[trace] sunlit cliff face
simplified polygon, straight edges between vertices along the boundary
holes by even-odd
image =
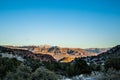
[[[46,47],[45,46],[43,47],[38,46],[30,47],[29,46],[25,48],[29,48],[27,49],[35,54],[48,54],[54,57],[57,61],[61,60],[61,62],[69,62],[73,60],[75,58],[81,57],[92,56],[96,56],[97,54],[96,53],[88,52],[83,49],[79,48],[64,48],[56,46]]]

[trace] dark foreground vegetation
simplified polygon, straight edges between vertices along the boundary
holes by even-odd
[[[37,59],[34,59],[28,56],[22,56],[24,60],[21,61],[16,58],[9,58],[0,56],[0,80],[57,80],[61,77],[59,76],[65,76],[71,78],[74,76],[79,76],[77,75],[85,74],[90,75],[94,73],[95,75],[93,76],[97,76],[98,74],[98,77],[95,77],[94,80],[119,80],[120,78],[120,58],[118,54],[119,54],[120,48],[117,47],[111,51],[111,50],[102,55],[96,57],[84,58],[77,58],[75,59],[71,62],[65,63],[56,61],[52,59],[45,61]],[[1,53],[5,53],[5,54],[9,52],[9,54],[14,53],[8,50],[4,49],[3,51],[3,48],[0,52]],[[76,79],[74,80],[78,80],[80,79]],[[112,52],[115,53],[113,54],[112,53]],[[112,56],[110,55],[111,54],[112,54]],[[112,51],[116,51],[114,52]]]
[[[86,62],[80,59],[76,59],[75,62],[71,63],[63,63],[52,61],[45,62],[45,61],[42,62],[37,60],[33,60],[29,58],[24,62],[21,62],[17,60],[14,58],[10,59],[8,58],[4,58],[0,57],[0,76],[1,80],[56,80],[58,79],[58,75],[62,75],[69,76],[69,77],[81,74],[87,74],[91,73],[91,69],[90,68],[86,63]]]
[[[87,65],[87,63],[83,60],[82,60],[79,58],[77,58],[73,61],[69,63],[63,63],[52,61],[47,61],[49,62],[42,61],[42,62],[37,60],[33,60],[29,58],[24,62],[19,61],[14,58],[8,59],[10,58],[4,58],[0,57],[0,80],[58,80],[58,75],[62,75],[65,76],[70,77],[82,74],[89,74],[93,71],[102,71],[101,66],[93,65],[95,66]],[[117,70],[119,71],[120,69],[120,58],[110,58],[112,59],[108,59],[105,63],[104,68],[106,70],[103,70],[107,73],[110,69]]]

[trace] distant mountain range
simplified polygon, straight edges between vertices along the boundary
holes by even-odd
[[[13,56],[14,58],[14,55],[20,59],[21,61],[22,57],[24,61],[25,58],[29,58],[42,61],[55,61],[66,62],[70,62],[76,58],[83,58],[88,61],[94,61],[98,63],[98,62],[102,63],[109,58],[118,57],[120,57],[120,45],[118,45],[112,48],[91,48],[87,49],[77,48],[64,48],[56,46],[50,46],[46,45],[48,46],[44,45],[46,46],[21,46],[23,47],[15,46],[0,46],[0,55],[6,57],[4,56],[9,57],[9,56],[11,57]],[[91,60],[90,59],[90,57],[93,57],[93,59]],[[10,55],[11,54],[13,55]]]
[[[73,60],[74,58],[81,57],[93,56],[97,56],[99,52],[100,53],[108,50],[108,48],[91,48],[87,49],[77,48],[64,48],[57,46],[43,45],[41,46],[3,46],[10,49],[22,50],[27,51],[35,55],[50,55],[51,56],[58,61],[61,60],[65,59],[64,60],[64,62],[69,62]]]
[[[91,56],[95,56],[98,54],[94,52],[87,51],[81,48],[64,48],[57,46],[50,46],[46,45],[48,46],[29,46],[19,47],[22,48],[26,49],[34,53],[35,54],[48,54],[52,56],[57,60],[59,60],[63,58],[68,57],[66,58],[70,60],[67,61],[70,61],[74,59],[76,57],[82,57]]]
[[[94,53],[99,54],[105,52],[111,48],[88,48],[86,49],[85,50],[85,51]]]

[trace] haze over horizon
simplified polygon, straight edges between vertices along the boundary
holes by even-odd
[[[63,47],[71,47],[86,48],[95,47],[99,48],[108,47],[112,47],[120,44],[120,0],[0,0],[0,45],[40,45],[42,44],[55,45]]]

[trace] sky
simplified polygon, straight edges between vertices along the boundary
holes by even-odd
[[[25,45],[42,45],[46,44],[55,46],[68,47],[74,47],[85,48],[96,47],[100,48],[107,47],[112,47],[120,44],[120,0],[0,0],[0,45],[16,45],[20,46]]]

